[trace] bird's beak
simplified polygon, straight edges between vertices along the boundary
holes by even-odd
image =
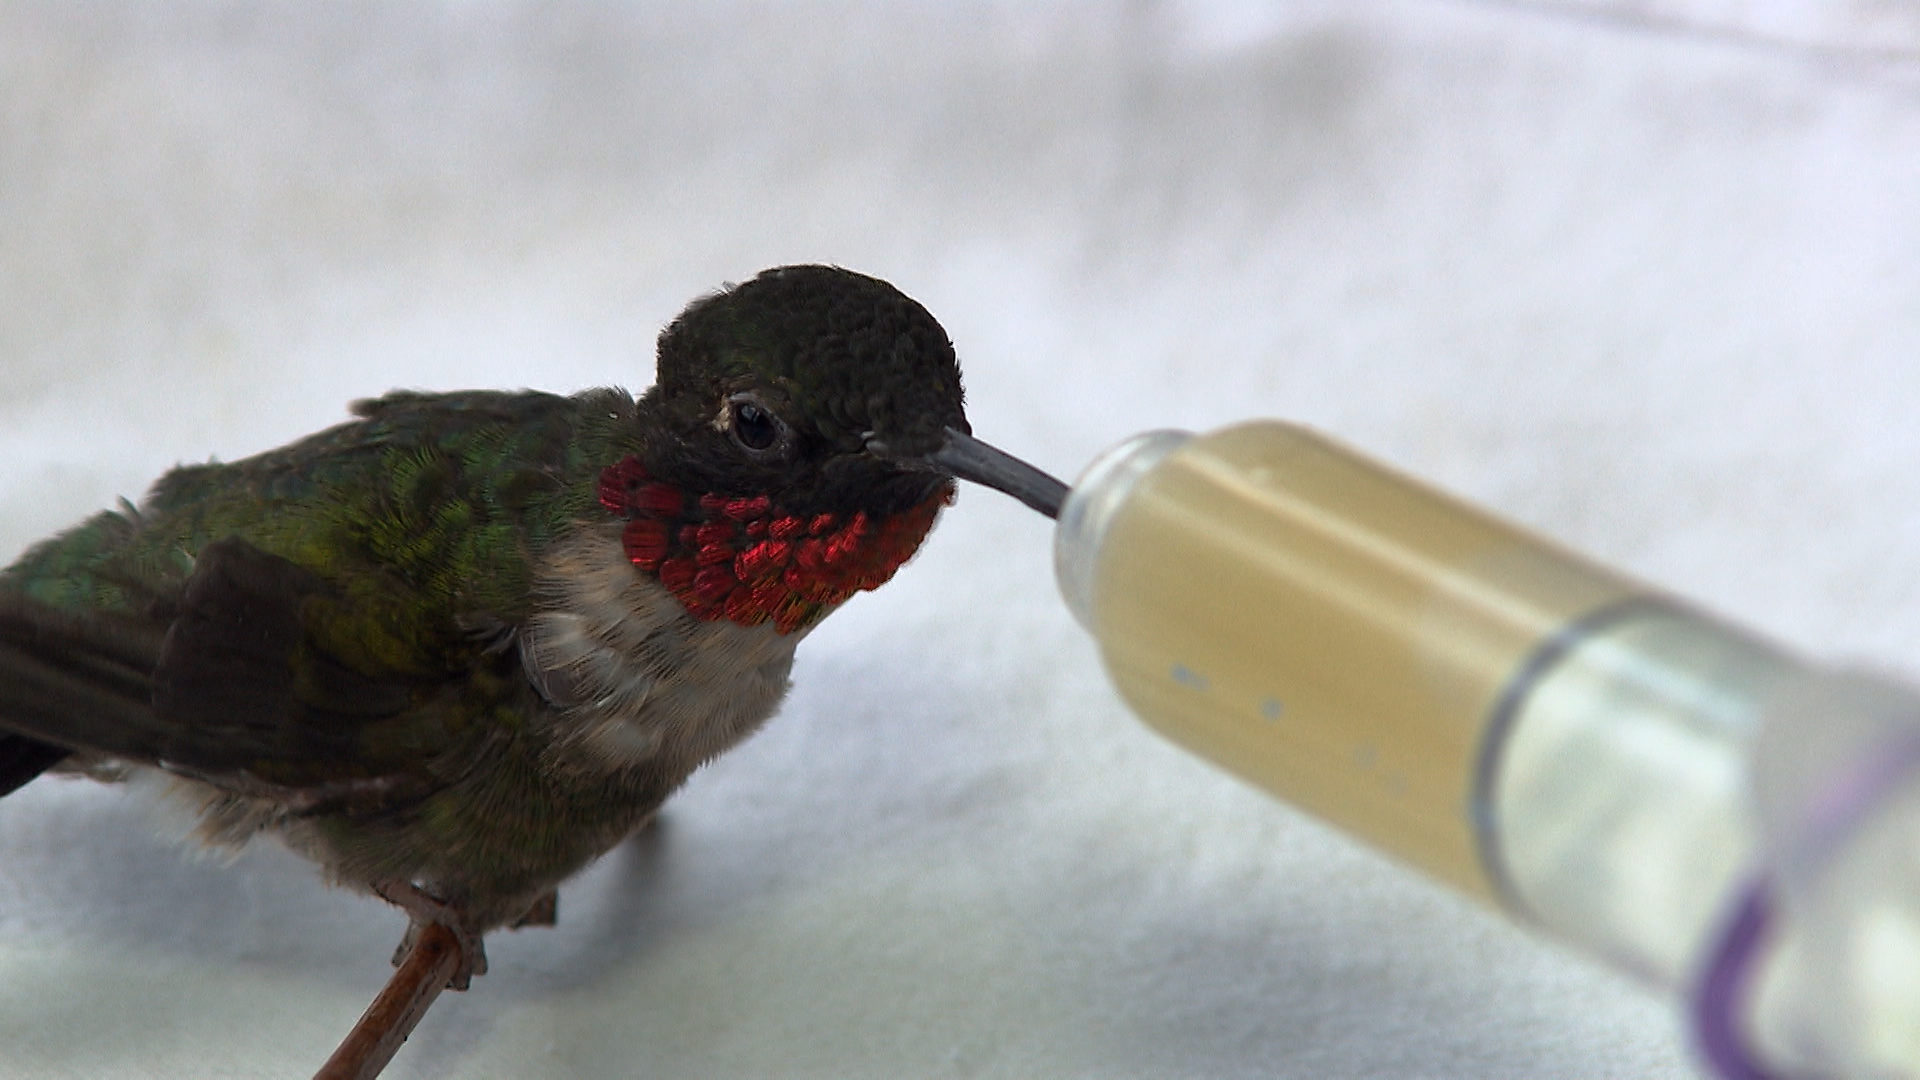
[[[1067,485],[1040,470],[957,429],[948,426],[944,443],[922,459],[927,466],[957,478],[975,482],[1010,495],[1049,518],[1057,518],[1069,489]]]

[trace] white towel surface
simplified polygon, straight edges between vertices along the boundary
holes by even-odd
[[[655,332],[690,297],[774,263],[830,261],[886,277],[930,306],[959,343],[976,433],[1063,475],[1136,430],[1288,416],[1813,654],[1920,672],[1920,4],[1391,2],[934,4],[76,4],[30,0],[0,5],[0,552],[7,556],[186,461],[242,457],[343,418],[346,401],[393,388],[644,386]],[[652,835],[615,852],[563,890],[558,928],[497,935],[491,975],[436,1004],[391,1077],[1687,1077],[1694,1069],[1672,1004],[1504,923],[1163,743],[1126,714],[1052,587],[1048,524],[1003,497],[973,489],[893,584],[851,603],[802,646],[792,697],[764,734],[696,776]],[[403,919],[380,903],[324,889],[300,859],[265,847],[228,866],[184,856],[141,793],[47,779],[0,803],[0,1078],[309,1076],[381,985]]]

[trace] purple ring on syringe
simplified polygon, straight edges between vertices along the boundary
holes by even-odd
[[[1762,869],[1740,891],[1733,913],[1704,963],[1689,1008],[1696,1042],[1710,1069],[1724,1080],[1776,1080],[1752,1051],[1743,1028],[1762,954],[1780,917],[1774,870]],[[1890,752],[1868,755],[1808,801],[1799,842],[1789,849],[1803,854],[1793,876],[1803,880],[1818,876],[1883,804],[1901,790],[1920,765],[1920,735],[1909,731],[1904,737],[1888,740]]]

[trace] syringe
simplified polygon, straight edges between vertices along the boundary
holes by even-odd
[[[1113,682],[1132,709],[1173,741],[1421,869],[1690,1000],[1702,1053],[1722,1075],[1920,1076],[1920,694],[1880,678],[1824,669],[1395,473],[1298,425],[1258,421],[1206,435],[1154,431],[1100,455],[1058,506],[1055,568],[1070,609],[1096,639]],[[1046,511],[1057,496],[999,474],[993,481]]]

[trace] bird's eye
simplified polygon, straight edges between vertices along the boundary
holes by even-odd
[[[742,447],[757,454],[772,450],[782,442],[785,426],[775,415],[756,401],[749,399],[736,399],[731,402],[731,435]]]

